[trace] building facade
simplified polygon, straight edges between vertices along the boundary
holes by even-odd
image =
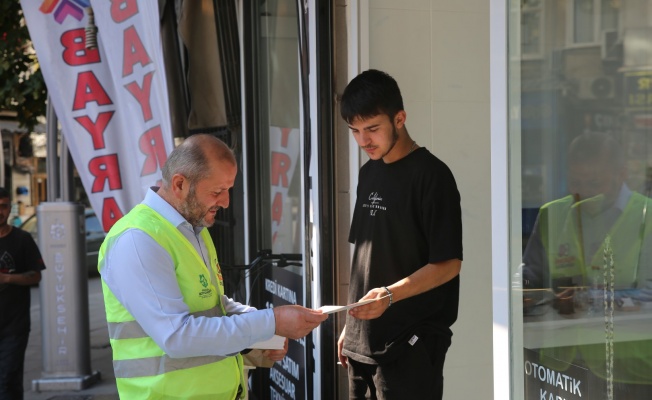
[[[233,263],[250,265],[248,272],[233,275],[233,291],[260,306],[294,303],[311,307],[346,303],[351,255],[348,234],[360,166],[366,161],[338,113],[338,99],[349,80],[369,67],[384,70],[396,78],[403,93],[410,135],[449,165],[455,175],[462,198],[465,253],[461,276],[460,312],[445,367],[445,398],[552,399],[650,398],[652,385],[647,346],[652,330],[652,280],[647,206],[652,177],[652,0],[335,0],[331,2],[277,0],[237,3],[240,60],[238,97],[227,102],[226,125],[242,159],[242,181],[233,194],[245,206],[232,209],[236,221]],[[336,364],[336,344],[344,319],[337,314],[305,340],[292,342],[287,359],[270,370],[254,372],[252,380],[263,398],[346,398],[346,371]],[[228,94],[229,70],[222,66],[224,92]]]

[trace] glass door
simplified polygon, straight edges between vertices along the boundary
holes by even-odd
[[[509,52],[510,162],[521,178],[511,186],[512,214],[522,217],[521,231],[510,245],[523,256],[511,265],[512,282],[513,364],[514,399],[621,399],[640,400],[652,398],[652,150],[652,0],[580,0],[558,1],[521,0],[510,2],[509,38],[513,40]]]
[[[299,66],[299,24],[296,0],[257,0],[243,2],[245,49],[245,101],[247,126],[245,134],[247,158],[246,172],[249,219],[248,223],[250,260],[260,256],[261,262],[248,271],[251,297],[250,304],[259,308],[291,304],[306,305],[304,256],[306,208],[303,183],[305,179],[302,120],[301,76]],[[312,344],[302,340],[290,340],[288,354],[282,362],[276,363],[270,370],[264,369],[253,371],[253,390],[264,398],[285,399],[306,399],[309,385],[307,354],[312,354]]]

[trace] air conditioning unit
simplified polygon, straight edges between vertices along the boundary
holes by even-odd
[[[591,100],[612,99],[615,95],[615,83],[613,77],[603,76],[597,77],[588,77],[579,79],[579,85],[577,93],[577,97],[580,99]]]
[[[623,57],[623,44],[619,36],[619,32],[616,30],[606,30],[602,32],[601,52],[601,56],[603,61],[622,61]]]

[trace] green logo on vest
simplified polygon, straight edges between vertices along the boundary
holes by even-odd
[[[208,286],[208,282],[204,274],[200,274],[199,276],[199,280],[202,286],[205,288]]]

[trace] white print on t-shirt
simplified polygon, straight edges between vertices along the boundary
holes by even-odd
[[[371,216],[375,216],[377,211],[380,210],[385,211],[386,207],[381,205],[383,198],[379,196],[378,192],[371,192],[368,198],[370,203],[363,203],[362,206],[364,208],[368,208]]]
[[[6,273],[15,269],[15,262],[12,256],[9,252],[5,251],[4,252],[0,258],[0,270],[1,270]]]

